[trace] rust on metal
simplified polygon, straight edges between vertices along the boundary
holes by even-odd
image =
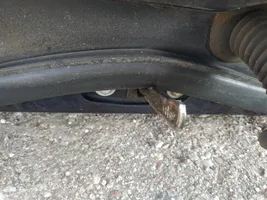
[[[210,35],[209,44],[210,49],[215,56],[221,60],[227,62],[240,62],[240,59],[230,50],[229,41],[230,36],[232,31],[234,27],[243,16],[243,11],[237,11],[233,12],[219,13],[215,15],[211,29]]]
[[[175,128],[182,128],[185,122],[186,116],[186,109],[185,105],[181,102],[171,99],[165,97],[152,88],[147,88],[149,89],[141,89],[139,90],[141,94],[145,97],[148,102],[156,112],[157,113],[163,116],[169,123],[169,124]]]

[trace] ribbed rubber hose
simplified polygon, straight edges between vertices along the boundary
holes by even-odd
[[[235,53],[238,56],[251,68],[258,78],[260,82],[262,82],[264,88],[267,89],[267,14],[262,12],[255,12],[246,16],[240,20],[233,30],[230,37],[230,45],[231,51]]]

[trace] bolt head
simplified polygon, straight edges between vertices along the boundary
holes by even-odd
[[[167,91],[167,95],[172,98],[177,99],[183,96],[183,94],[169,91]]]
[[[110,96],[114,94],[116,90],[103,90],[99,91],[95,91],[98,95],[103,96],[105,97]]]

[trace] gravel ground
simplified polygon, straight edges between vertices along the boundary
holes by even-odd
[[[118,199],[163,200],[206,199],[216,200],[227,199],[253,199],[258,200],[267,199],[267,185],[266,180],[267,152],[258,145],[257,134],[263,129],[267,128],[267,118],[263,117],[228,116],[190,116],[186,126],[183,131],[173,131],[159,116],[145,115],[107,115],[85,114],[41,114],[19,113],[0,113],[0,200],[15,199],[31,200],[44,199]]]

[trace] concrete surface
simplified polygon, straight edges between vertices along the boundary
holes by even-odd
[[[121,199],[160,200],[209,199],[213,200],[232,199],[253,199],[258,200],[267,199],[267,184],[266,180],[267,152],[258,145],[257,134],[266,127],[267,118],[263,117],[225,116],[190,116],[184,131],[173,131],[163,120],[156,116],[146,115],[106,115],[84,114],[44,114],[0,113],[0,200],[15,199],[31,200],[44,199]]]

